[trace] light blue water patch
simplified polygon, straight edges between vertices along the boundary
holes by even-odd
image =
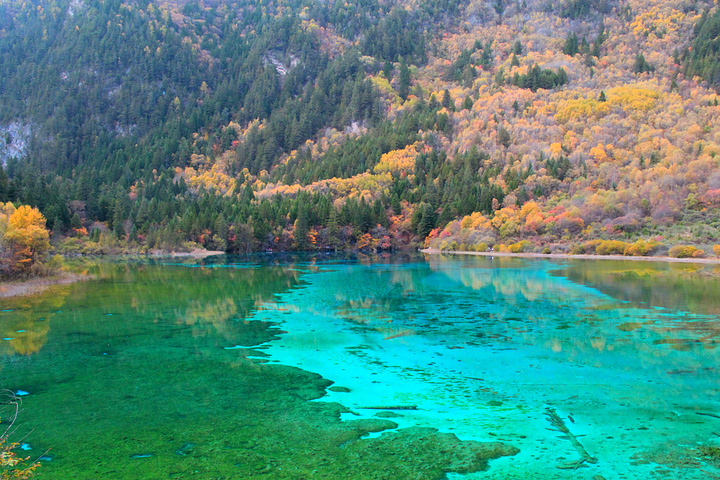
[[[667,443],[712,442],[714,424],[698,420],[697,409],[720,413],[717,350],[697,342],[697,332],[682,327],[690,323],[718,321],[716,317],[638,307],[548,273],[558,265],[538,262],[516,262],[507,268],[497,263],[437,260],[427,265],[333,265],[333,270],[306,276],[306,287],[288,292],[280,298],[289,308],[282,311],[266,308],[254,314],[257,320],[278,322],[287,333],[264,350],[272,360],[318,373],[351,392],[329,392],[323,401],[337,401],[353,410],[347,418],[372,418],[382,407],[417,406],[392,419],[401,426],[430,426],[454,433],[462,439],[509,442],[522,450],[517,456],[491,462],[494,478],[557,478],[559,468],[579,455],[565,435],[551,431],[545,408],[553,408],[599,464],[583,464],[589,479],[594,473],[613,479],[611,472],[623,472],[623,478],[644,479],[654,474],[657,464],[644,461],[641,452],[662,451]],[[706,478],[697,471],[682,471],[683,478]]]

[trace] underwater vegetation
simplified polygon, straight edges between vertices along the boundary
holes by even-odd
[[[390,411],[380,410],[375,418],[357,418],[339,403],[318,401],[331,389],[341,393],[347,390],[316,374],[293,367],[268,363],[263,346],[285,333],[274,323],[246,319],[253,311],[273,303],[277,295],[300,286],[298,271],[270,266],[236,269],[139,264],[98,266],[98,280],[68,287],[53,301],[12,300],[0,317],[0,327],[26,329],[15,337],[34,331],[33,321],[43,326],[44,341],[32,349],[5,349],[0,356],[1,386],[23,392],[24,412],[17,424],[31,457],[50,449],[42,458],[38,478],[57,479],[278,478],[441,479],[449,472],[474,472],[488,468],[488,460],[517,453],[517,448],[498,442],[460,441],[455,435],[430,428],[397,428]],[[383,436],[368,435],[393,429]]]

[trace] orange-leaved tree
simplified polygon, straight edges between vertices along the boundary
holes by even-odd
[[[0,269],[2,274],[27,274],[31,272],[34,265],[40,265],[43,257],[49,248],[49,233],[46,227],[46,220],[37,208],[24,205],[17,208],[11,203],[0,204]]]

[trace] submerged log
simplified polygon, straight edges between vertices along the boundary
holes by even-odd
[[[711,413],[701,412],[694,412],[698,415],[705,416],[707,416],[720,419],[720,415],[715,414]]]
[[[553,408],[547,406],[545,413],[551,424],[568,438],[580,455],[581,458],[575,462],[568,462],[558,467],[558,468],[569,469],[574,469],[587,462],[593,464],[597,463],[598,459],[590,455],[576,437],[567,427],[562,419]]]
[[[358,407],[362,409],[385,410],[416,410],[419,408],[415,405],[397,405],[393,406],[372,406]]]

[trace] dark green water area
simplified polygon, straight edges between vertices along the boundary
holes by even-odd
[[[71,285],[55,286],[39,295],[0,301],[0,387],[19,394],[23,401],[15,435],[28,456],[43,456],[37,477],[45,479],[285,479],[319,478],[350,479],[663,478],[703,479],[720,477],[720,384],[717,345],[720,328],[720,273],[717,267],[621,261],[571,261],[446,257],[338,257],[222,256],[201,260],[92,261],[76,265],[95,279]]]

